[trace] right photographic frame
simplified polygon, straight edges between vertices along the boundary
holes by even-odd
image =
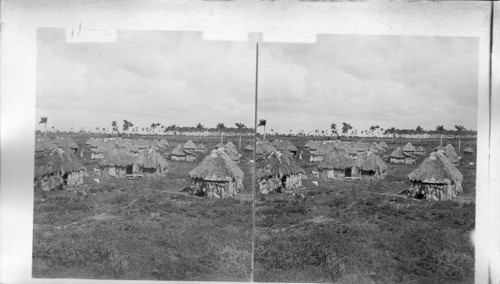
[[[487,121],[487,94],[484,78],[488,71],[487,39],[444,31],[425,34],[415,34],[409,29],[400,34],[319,34],[300,41],[295,33],[288,42],[286,34],[277,40],[265,39],[259,44],[255,190],[254,282],[322,282],[349,283],[438,282],[446,281],[469,283],[481,278],[481,263],[486,255],[478,240],[488,242],[487,237],[475,233],[487,221],[475,216],[484,216],[477,204],[484,204],[488,186],[480,181],[485,163],[484,157]]]

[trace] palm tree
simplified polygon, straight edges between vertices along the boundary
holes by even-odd
[[[205,127],[200,123],[198,123],[195,128],[196,128],[196,129],[199,133],[199,140],[201,140],[201,133],[204,129]]]
[[[420,134],[422,133],[423,129],[420,125],[418,125],[415,130],[418,135],[419,133],[419,144],[420,142],[421,136]]]
[[[264,119],[260,119],[259,124],[258,123],[257,127],[262,126],[264,127],[264,135],[263,139],[265,140],[266,134],[266,125],[267,121]]]
[[[47,123],[48,119],[49,118],[42,116],[40,121],[39,124],[42,124],[43,122],[45,130],[44,131],[44,137],[46,137],[47,129],[46,131],[47,127]]]
[[[440,135],[441,133],[440,140],[440,145],[442,145],[442,142],[443,134],[445,130],[444,126],[442,125],[438,125],[437,127],[436,125],[436,130]]]
[[[235,123],[235,125],[239,131],[239,149],[241,149],[241,133],[244,128],[245,128],[247,127],[243,124],[245,123]]]
[[[216,127],[220,132],[221,136],[221,143],[223,143],[223,131],[225,128],[225,127],[224,123],[218,123]]]
[[[111,125],[112,127],[113,132],[115,132],[119,133],[119,131],[117,121],[112,121]]]
[[[334,123],[333,122],[330,126],[330,128],[332,132],[332,134],[336,134],[337,138],[339,138],[337,127],[338,126]]]
[[[461,134],[466,130],[464,126],[460,125],[456,125],[453,127],[455,127],[457,134],[457,135],[459,139],[458,149],[460,153],[461,143]]]

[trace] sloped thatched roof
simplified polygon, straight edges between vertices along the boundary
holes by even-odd
[[[141,167],[146,168],[151,168],[158,169],[162,170],[167,168],[168,166],[168,162],[157,152],[154,149],[151,148],[140,151],[138,156],[134,158],[133,164],[138,165]]]
[[[285,145],[284,141],[280,140],[274,140],[272,143],[272,144],[277,150],[282,151],[286,151],[286,143]]]
[[[245,146],[243,150],[248,151],[253,151],[254,150],[254,146],[250,144],[249,144]]]
[[[95,148],[99,147],[101,144],[102,142],[103,144],[103,139],[101,138],[91,138],[94,140],[90,141],[90,147]]]
[[[440,145],[437,146],[437,148],[436,146],[434,150],[438,151],[439,150],[444,150],[444,146]]]
[[[228,156],[229,156],[231,160],[235,161],[239,160],[240,156],[234,144],[230,142],[228,142],[223,149],[220,149],[224,151],[225,151]]]
[[[183,146],[184,149],[189,150],[195,150],[196,148],[196,147],[195,143],[190,140],[186,142]]]
[[[470,146],[468,146],[462,151],[465,153],[474,153],[474,149]]]
[[[313,140],[309,140],[304,146],[304,148],[310,148],[311,144],[312,146],[314,142]]]
[[[291,154],[287,151],[282,152],[280,151],[275,151],[266,155],[257,168],[257,178],[269,177],[269,176],[281,178],[283,176],[305,173],[305,171],[296,163]]]
[[[60,148],[64,148],[77,149],[79,148],[75,141],[70,137],[64,137],[62,138],[58,137],[52,142],[55,144]]]
[[[317,156],[321,156],[326,154],[329,152],[333,151],[335,147],[334,144],[330,143],[325,143],[321,145],[317,150],[311,151],[311,155]]]
[[[332,169],[338,169],[342,170],[350,168],[354,165],[354,160],[350,158],[349,154],[343,149],[337,149],[326,154],[324,157],[323,161],[318,164],[317,168],[320,170],[327,169],[331,170]]]
[[[173,149],[171,153],[171,155],[179,156],[183,156],[190,155],[196,156],[198,155],[194,153],[185,149],[180,145],[179,145]]]
[[[456,152],[454,147],[450,144],[448,144],[444,149],[444,154],[452,164],[454,164],[459,163],[461,158]]]
[[[387,166],[385,162],[379,157],[375,154],[369,151],[360,154],[355,162],[355,166],[360,169],[364,171],[375,171],[380,170],[378,171],[382,172],[386,171],[388,167]]]
[[[196,145],[196,148],[202,150],[207,150],[207,148],[204,144],[200,143],[201,144]]]
[[[298,148],[289,140],[284,140],[284,145],[285,143],[286,150],[294,152],[298,151]]]
[[[353,147],[346,143],[342,143],[339,147],[339,149],[344,149],[348,154],[353,155],[357,155],[358,153]]]
[[[70,173],[80,171],[85,171],[86,169],[76,158],[71,152],[65,151],[62,149],[54,149],[45,159],[43,164],[39,167],[35,173],[35,177],[38,177],[46,175],[56,173],[60,173],[62,176],[66,173]]]
[[[407,176],[410,181],[419,181],[427,183],[449,183],[452,181],[459,183],[463,180],[463,176],[449,161],[442,153],[438,152],[432,152],[430,156],[423,160],[421,164]]]
[[[99,166],[104,167],[124,167],[132,165],[134,161],[134,158],[128,150],[124,147],[116,147],[111,149],[106,153],[104,158],[99,162]]]
[[[168,142],[164,139],[163,139],[159,141],[159,143],[162,147],[166,148],[170,147],[169,146]]]
[[[402,148],[403,152],[415,152],[416,150],[416,149],[412,144],[408,142],[403,148],[403,150]]]
[[[93,152],[98,153],[105,153],[111,149],[117,146],[115,140],[105,140],[96,148],[92,149]]]
[[[243,179],[244,175],[243,171],[233,162],[225,152],[219,149],[213,149],[211,154],[206,156],[195,168],[188,173],[188,177],[195,179],[200,179],[212,181],[231,181],[238,178]]]
[[[270,153],[276,151],[276,149],[270,142],[266,140],[267,141],[257,141],[257,145],[256,154],[259,155]]]
[[[236,149],[235,143],[234,145],[231,141],[228,141],[225,145],[226,148],[231,147],[235,149]]]
[[[322,142],[320,141],[313,141],[309,146],[308,148],[313,151],[318,149],[322,144]]]
[[[135,140],[135,141],[134,145],[139,149],[144,149],[149,148],[151,144],[150,143],[149,141],[141,138],[142,139]]]
[[[58,146],[51,141],[43,140],[36,140],[35,143],[35,152],[50,152],[53,150],[58,148]]]
[[[216,150],[217,149],[224,148],[225,146],[225,144],[221,142],[219,142],[219,143],[215,145]]]
[[[379,147],[383,149],[388,150],[388,145],[383,141],[381,141],[378,145]]]
[[[359,151],[357,152],[361,152],[368,151],[369,150],[369,146],[371,146],[367,143],[363,142],[357,142],[354,146],[354,150]]]
[[[422,153],[426,153],[427,152],[423,146],[419,146],[416,150],[416,152]]]
[[[391,152],[390,156],[391,158],[404,159],[406,157],[403,153],[403,152],[399,146],[397,149],[396,149],[392,152]]]

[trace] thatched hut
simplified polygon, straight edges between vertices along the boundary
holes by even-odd
[[[147,177],[160,177],[166,175],[168,166],[168,162],[157,152],[154,149],[150,148],[141,151],[138,156],[134,158],[133,163],[133,173],[137,174],[141,174]]]
[[[385,178],[386,172],[388,168],[385,162],[379,157],[375,154],[369,151],[360,154],[356,160],[353,169],[353,176],[357,176],[363,179],[381,179]]]
[[[223,149],[222,147],[221,150],[225,151],[226,153],[232,161],[237,162],[240,160],[241,156],[238,152],[235,145],[232,142],[228,142]]]
[[[206,196],[210,198],[221,198],[232,197],[241,190],[243,189],[243,183],[244,173],[229,157],[222,149],[214,149],[211,153],[204,158],[195,168],[188,173],[188,176],[192,179],[192,183],[190,189],[193,194]]]
[[[389,149],[389,148],[385,141],[380,141],[382,142],[378,143],[379,148],[384,149],[386,151],[390,150]]]
[[[391,153],[389,157],[389,161],[392,163],[399,163],[412,164],[416,163],[416,157],[406,152],[403,152],[401,148],[399,147]]]
[[[98,163],[101,173],[101,175],[105,177],[123,177],[129,174],[133,174],[133,170],[134,156],[124,147],[116,147],[111,149],[107,152],[102,160]]]
[[[408,142],[403,148],[402,151],[407,153],[411,153],[410,154],[415,152],[416,150],[416,149],[412,144]]]
[[[164,139],[162,139],[159,141],[159,145],[163,147],[164,148],[168,148],[169,146],[168,142]]]
[[[310,162],[321,162],[326,154],[334,150],[334,144],[330,143],[323,143],[319,148],[315,150],[310,152]]]
[[[454,147],[450,144],[449,144],[445,146],[443,151],[445,156],[446,156],[451,163],[455,166],[460,164],[460,161],[462,157],[457,154]]]
[[[438,145],[437,148],[436,146],[434,150],[437,151],[441,151],[439,150],[444,151],[444,149],[445,147],[441,145]]]
[[[104,158],[104,157],[107,152],[108,151],[113,148],[116,147],[116,141],[114,140],[103,140],[103,141],[98,147],[94,148],[91,149],[91,159],[100,159]]]
[[[463,151],[464,154],[471,155],[474,153],[474,149],[470,146],[467,146]]]
[[[173,149],[170,156],[171,158],[171,160],[178,161],[186,161],[191,162],[196,161],[198,155],[190,151],[185,150],[181,145],[178,145],[177,147]]]
[[[64,149],[68,149],[74,153],[76,154],[79,148],[79,147],[73,139],[69,137],[58,137],[52,142],[55,144],[60,148]]]
[[[243,149],[244,152],[251,153],[254,151],[254,146],[250,144],[246,145]]]
[[[134,146],[138,148],[139,150],[143,150],[149,148],[151,145],[150,141],[141,138],[134,141]]]
[[[358,141],[354,146],[354,150],[356,150],[358,152],[365,152],[369,150],[370,146],[369,144],[364,142],[360,142]]]
[[[215,149],[221,149],[225,147],[225,144],[221,142],[219,142],[219,143],[215,145]]]
[[[285,145],[285,149],[291,153],[295,156],[297,154],[298,150],[298,148],[289,140],[285,140],[283,141]]]
[[[201,152],[207,152],[208,150],[208,149],[204,144],[200,143],[201,144],[196,145],[196,150],[194,151]]]
[[[308,150],[310,151],[314,151],[318,149],[322,144],[322,142],[320,141],[314,141],[308,146]]]
[[[190,140],[186,142],[183,146],[184,149],[190,151],[195,151],[196,149],[197,148],[195,143]]]
[[[266,140],[259,140],[261,141],[257,141],[256,146],[257,146],[256,151],[256,153],[255,153],[258,158],[262,157],[262,156],[273,152],[278,150],[268,141]]]
[[[283,190],[293,190],[302,187],[302,176],[305,172],[294,160],[291,154],[287,151],[282,152],[280,151],[275,151],[266,155],[265,155],[263,160],[259,164],[257,168],[257,177],[259,192],[263,194],[267,194],[271,192],[280,192]]]
[[[352,169],[354,165],[354,161],[347,152],[343,149],[336,149],[336,150],[328,152],[324,157],[323,161],[320,162],[317,167],[317,174],[318,178],[325,179],[332,179],[336,180],[352,176]]]
[[[35,157],[38,158],[43,157],[52,152],[53,150],[58,148],[58,146],[51,141],[49,140],[36,140],[35,143]]]
[[[441,152],[432,152],[419,166],[419,167],[408,174],[408,178],[412,183],[411,187],[406,192],[406,194],[414,198],[424,199],[434,201],[450,200],[455,198],[458,194],[462,192],[462,184],[463,176],[449,161]]]
[[[311,146],[312,146],[314,142],[313,140],[309,140],[308,142],[304,144],[303,148],[306,148],[304,149],[309,150]]]
[[[416,148],[415,154],[422,155],[428,154],[427,153],[427,152],[423,146],[420,146]]]
[[[86,170],[84,166],[78,161],[71,151],[65,151],[62,149],[54,149],[51,153],[47,155],[39,168],[35,172],[34,188],[37,190],[49,191],[57,189],[63,189],[63,186],[71,187],[75,187],[83,184],[83,175]]]

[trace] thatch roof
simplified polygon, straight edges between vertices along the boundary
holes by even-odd
[[[357,155],[358,153],[353,147],[346,143],[342,143],[339,147],[339,149],[343,149],[349,154],[353,155]]]
[[[416,150],[416,149],[412,144],[408,142],[403,148],[402,150],[405,152],[415,152]]]
[[[217,149],[224,148],[225,146],[225,144],[221,142],[219,142],[219,143],[215,145],[216,150]]]
[[[403,152],[399,146],[397,149],[396,149],[392,152],[391,152],[390,156],[391,158],[404,159],[406,157],[404,153]]]
[[[310,148],[314,143],[314,141],[313,140],[309,140],[304,146],[304,148]]]
[[[465,153],[474,153],[474,149],[470,146],[468,146],[462,151]]]
[[[322,144],[322,142],[320,141],[313,141],[309,146],[308,148],[313,151],[318,149]]]
[[[245,146],[243,150],[248,151],[253,151],[254,150],[254,146],[250,144],[249,144]]]
[[[440,150],[444,150],[444,146],[440,145],[437,146],[437,148],[436,146],[434,150],[439,151]]]
[[[183,146],[184,149],[189,150],[195,150],[196,148],[196,147],[195,143],[190,140],[186,142]]]
[[[103,144],[103,139],[101,138],[92,138],[90,139],[94,139],[90,141],[90,147],[95,148],[99,147],[101,144],[102,142]]]
[[[179,145],[173,149],[171,153],[171,155],[179,156],[183,156],[190,155],[196,156],[198,155],[194,153],[185,149],[180,145]]]
[[[66,173],[70,173],[80,171],[85,171],[86,169],[76,158],[71,152],[60,149],[54,149],[45,159],[43,164],[39,167],[35,173],[35,177],[39,177],[55,173],[60,173],[62,176]]]
[[[52,142],[51,141],[43,140],[36,140],[35,143],[35,152],[50,152],[53,150],[58,148],[58,146]]]
[[[416,152],[423,153],[427,152],[423,146],[419,146],[416,150]]]
[[[196,145],[196,148],[200,150],[207,150],[207,148],[204,144],[200,143],[201,144]]]
[[[262,140],[257,142],[256,146],[257,144],[256,154],[258,155],[267,154],[276,151],[276,149],[269,141],[265,140],[266,141]]]
[[[257,168],[257,177],[260,178],[269,177],[269,176],[281,178],[283,176],[298,174],[302,174],[306,172],[296,163],[291,154],[287,151],[282,152],[280,151],[275,151],[266,155]]]
[[[463,175],[455,168],[443,154],[439,152],[432,152],[430,156],[423,160],[421,164],[414,170],[408,175],[408,179],[412,181],[419,181],[427,183],[445,183],[447,184],[453,181],[456,183],[460,183],[463,179]]]
[[[324,143],[316,150],[310,152],[311,154],[312,155],[317,156],[321,156],[326,154],[329,152],[333,151],[335,148],[334,144],[330,143]]]
[[[225,148],[231,147],[235,149],[236,149],[235,143],[234,145],[231,141],[229,141],[225,144]]]
[[[133,164],[138,165],[143,168],[151,168],[158,169],[162,170],[167,168],[168,166],[168,162],[157,152],[154,149],[151,148],[140,151],[138,156],[134,158]]]
[[[298,148],[289,140],[284,140],[284,143],[286,147],[286,150],[294,152],[298,151]]]
[[[231,181],[234,179],[243,179],[244,175],[243,171],[235,164],[223,150],[217,149],[213,149],[211,154],[206,156],[195,168],[188,173],[188,177],[195,179],[200,179],[212,181]]]
[[[274,140],[272,143],[272,144],[277,150],[282,151],[286,151],[286,143],[285,145],[284,141],[280,140]]]
[[[149,148],[151,144],[150,143],[149,141],[141,138],[137,140],[136,139],[134,145],[139,149],[144,149]]]
[[[354,150],[358,151],[359,152],[364,152],[369,150],[369,146],[371,146],[367,143],[363,142],[357,142],[354,146]]]
[[[388,145],[383,141],[381,141],[378,145],[379,147],[383,149],[388,150]]]
[[[77,149],[79,148],[75,141],[72,138],[68,137],[64,137],[62,138],[58,137],[52,142],[55,144],[60,148],[64,148]]]
[[[124,147],[116,147],[111,149],[106,153],[104,158],[99,162],[99,166],[104,167],[126,167],[132,165],[134,161],[134,158],[128,150]]]
[[[169,146],[168,142],[164,139],[163,139],[159,141],[159,143],[162,147],[166,148],[170,147]]]
[[[364,171],[378,171],[382,172],[386,171],[388,167],[387,166],[385,162],[379,157],[375,154],[369,151],[360,154],[355,162],[355,166],[360,169]]]
[[[115,140],[105,140],[96,148],[92,149],[93,152],[98,153],[105,153],[111,149],[117,146]]]
[[[452,164],[454,164],[459,163],[461,158],[456,152],[454,147],[450,144],[448,144],[444,149],[444,154]]]
[[[354,165],[354,161],[350,158],[349,154],[343,149],[337,149],[326,154],[324,157],[323,161],[318,164],[317,168],[320,170],[327,169],[331,170],[332,169],[337,169],[342,170],[350,168]]]
[[[238,161],[240,157],[240,156],[235,146],[232,142],[228,142],[223,149],[220,149],[224,151],[225,151],[228,156],[234,161]]]

